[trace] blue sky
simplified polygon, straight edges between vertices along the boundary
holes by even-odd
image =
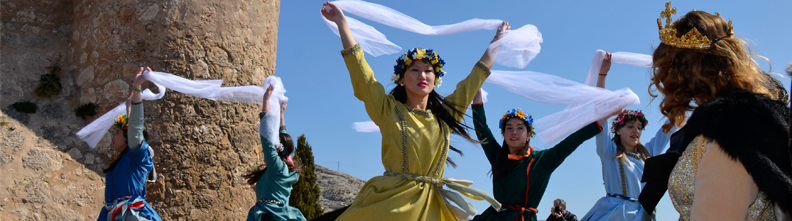
[[[322,1],[281,1],[276,75],[282,77],[290,100],[286,115],[289,131],[294,135],[305,134],[313,149],[316,163],[367,180],[384,172],[381,160],[381,135],[377,133],[357,133],[350,128],[353,122],[369,120],[362,102],[354,97],[348,73],[339,51],[343,49],[340,40],[322,21],[319,12]],[[656,20],[664,8],[665,1],[394,1],[373,1],[413,17],[429,25],[451,24],[474,18],[507,20],[515,29],[529,23],[537,26],[544,36],[541,53],[524,69],[555,75],[582,83],[595,50],[622,51],[649,54],[659,44]],[[732,19],[736,36],[747,40],[755,53],[767,57],[773,64],[772,72],[783,74],[787,63],[792,62],[792,47],[789,40],[792,35],[792,1],[743,1],[721,0],[672,2],[672,7],[677,7],[678,13],[673,20],[693,9],[722,13],[721,17]],[[600,159],[596,156],[594,138],[580,146],[554,173],[538,209],[540,219],[547,217],[554,198],[566,199],[570,211],[582,217],[605,192],[602,182]],[[432,48],[446,61],[444,83],[437,91],[445,96],[452,92],[454,85],[466,76],[485,50],[495,31],[483,30],[444,36],[423,36],[363,20],[387,35],[389,40],[401,46],[403,54],[408,48],[419,47]],[[647,142],[658,129],[663,120],[658,109],[659,100],[652,101],[647,91],[650,69],[614,64],[609,74],[607,88],[611,90],[629,87],[641,98],[641,104],[627,107],[631,109],[642,109],[648,115],[649,125],[641,140]],[[458,168],[447,167],[445,177],[475,181],[473,187],[492,193],[491,178],[487,175],[490,167],[480,147],[457,138],[451,142],[465,153],[464,157],[454,154],[449,155],[459,164]],[[486,82],[482,87],[489,92],[489,102],[485,105],[488,122],[496,122],[505,110],[519,106],[536,119],[562,110],[564,106],[539,104]],[[395,85],[388,82],[396,59],[400,54],[365,57],[380,80],[388,91]],[[666,196],[658,206],[658,220],[675,220],[679,216]],[[489,205],[483,202],[470,200],[481,213]],[[768,71],[770,67],[765,60],[758,60],[763,70]],[[493,70],[519,70],[495,64]],[[777,77],[789,88],[790,77]],[[491,129],[497,132],[497,124],[491,123]]]

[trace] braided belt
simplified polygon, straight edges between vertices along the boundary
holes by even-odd
[[[501,209],[501,204],[486,192],[470,187],[473,183],[472,181],[462,180],[457,180],[450,178],[436,178],[428,176],[421,176],[413,174],[400,173],[396,172],[386,172],[382,175],[393,177],[398,177],[407,180],[412,180],[418,182],[430,183],[434,185],[443,198],[449,210],[457,217],[461,219],[465,219],[469,216],[477,215],[477,212],[472,205],[459,195],[460,194],[475,200],[487,200],[496,211]],[[458,192],[454,192],[442,188],[443,184],[444,185]],[[450,201],[460,207],[458,207],[451,205],[449,201]]]
[[[256,205],[258,203],[262,203],[264,202],[269,203],[273,203],[279,205],[283,205],[283,202],[277,201],[279,200],[267,199],[261,199],[256,201]]]
[[[617,194],[608,194],[605,196],[611,197],[618,198],[633,202],[638,202],[638,199],[636,198],[628,197],[623,195]]]

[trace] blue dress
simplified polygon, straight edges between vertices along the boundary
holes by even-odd
[[[105,175],[106,184],[105,193],[105,206],[101,211],[97,221],[120,220],[154,220],[158,221],[162,220],[149,204],[145,200],[146,192],[145,187],[146,179],[154,167],[152,158],[153,152],[148,145],[143,139],[142,133],[143,129],[143,111],[142,104],[133,104],[131,110],[129,121],[127,151],[112,170]]]
[[[273,117],[266,116],[261,119],[261,140],[265,162],[267,166],[266,172],[260,177],[255,186],[256,202],[254,206],[250,209],[246,221],[273,220],[304,221],[306,220],[300,211],[296,208],[289,205],[289,200],[293,184],[297,182],[299,177],[299,172],[295,171],[289,171],[287,164],[281,160],[273,143],[269,141],[266,137],[278,137],[269,135],[270,131],[265,129],[271,123]]]
[[[580,221],[595,220],[641,220],[644,214],[644,210],[637,199],[644,185],[640,182],[644,169],[644,161],[632,153],[625,153],[624,158],[617,158],[617,146],[611,139],[612,137],[609,130],[604,130],[596,136],[597,152],[601,160],[604,184],[606,192],[606,196],[598,200],[592,208]],[[670,135],[663,133],[661,127],[656,134],[645,146],[649,153],[653,156],[659,155],[670,140]],[[679,129],[675,126],[669,134],[674,134],[672,133]]]

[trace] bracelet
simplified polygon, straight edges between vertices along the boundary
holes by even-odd
[[[134,91],[141,92],[141,89],[139,88],[133,88]]]
[[[286,125],[280,125],[279,130],[282,131],[286,131]]]
[[[607,74],[604,74],[600,73],[599,76],[607,76]]]

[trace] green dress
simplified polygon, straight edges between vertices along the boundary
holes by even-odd
[[[480,215],[475,216],[473,220],[525,220],[536,221],[538,216],[529,209],[537,207],[547,187],[552,172],[581,144],[601,132],[601,128],[597,123],[593,122],[572,134],[553,147],[544,150],[534,151],[507,174],[493,179],[493,186],[494,198],[502,204],[504,209],[499,212],[490,207]],[[495,140],[495,138],[487,125],[483,105],[476,105],[472,107],[475,127],[479,140],[489,141],[485,144],[481,144],[490,163],[493,167],[497,161],[501,146]],[[526,170],[530,163],[530,169]],[[525,184],[529,181],[529,185]]]
[[[289,200],[293,184],[297,182],[299,178],[299,171],[289,171],[287,164],[280,158],[275,145],[265,137],[272,137],[269,130],[261,129],[262,135],[260,136],[265,160],[267,167],[266,172],[260,177],[255,186],[256,202],[254,206],[250,209],[246,221],[253,221],[275,220],[296,221],[304,221],[306,220],[302,213],[296,208],[289,205]],[[276,119],[270,116],[264,116],[261,120],[261,128],[268,128],[267,124],[274,124]]]

